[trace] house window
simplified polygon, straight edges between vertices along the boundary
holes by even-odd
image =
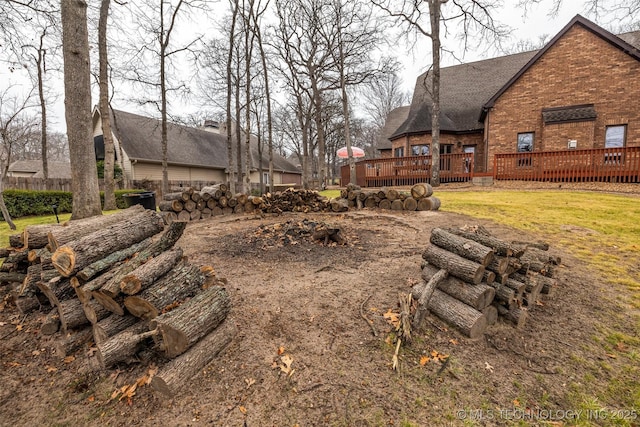
[[[421,155],[429,155],[430,151],[430,146],[428,145],[414,145],[410,148],[412,148],[412,155],[416,156]]]
[[[626,125],[617,125],[615,126],[607,126],[605,134],[605,148],[624,148],[626,141]],[[606,164],[620,164],[622,160],[622,152],[616,151],[607,151],[605,154],[604,160]]]
[[[534,136],[534,132],[527,132],[525,133],[518,133],[517,138],[517,153],[529,153],[533,152]],[[531,166],[532,160],[531,156],[526,156],[518,156],[517,161],[517,166],[522,167],[527,166]]]
[[[451,154],[452,152],[452,147],[454,147],[450,144],[445,145],[441,144],[440,147],[440,154]]]
[[[395,148],[394,153],[394,157],[403,157],[404,155],[404,147],[397,147],[399,148]]]
[[[270,178],[269,172],[263,172],[263,183],[266,185],[270,185],[270,181],[269,176]]]

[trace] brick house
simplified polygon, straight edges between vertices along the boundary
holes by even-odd
[[[473,153],[475,172],[493,172],[495,155],[499,153],[540,152],[617,147],[640,147],[640,31],[615,35],[577,14],[543,49],[442,68],[441,73],[441,154]],[[392,145],[381,146],[381,154],[396,157],[430,154],[431,134],[431,99],[423,83],[431,78],[428,72],[418,77],[407,118],[388,138]]]

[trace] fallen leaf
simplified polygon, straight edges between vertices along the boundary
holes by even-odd
[[[424,366],[429,362],[430,358],[428,356],[424,355],[420,358],[420,365],[423,366]]]
[[[605,354],[610,358],[615,359],[617,358],[617,355],[609,353]]]
[[[49,367],[47,364],[46,369],[48,373],[56,372],[57,370],[57,368],[50,366]]]
[[[485,369],[489,370],[492,374],[494,372],[494,368],[487,362],[485,362]]]
[[[95,396],[91,395],[93,396],[90,396],[86,399],[90,402],[94,402],[95,400]]]
[[[63,361],[66,364],[68,364],[74,361],[75,360],[75,356],[71,355],[64,358]]]
[[[290,355],[284,355],[280,357],[280,359],[282,363],[280,366],[281,371],[291,376],[295,370],[291,368],[291,364],[293,363],[293,359]]]
[[[518,399],[514,399],[512,403],[513,403],[514,406],[520,406],[520,403]]]
[[[9,367],[17,367],[22,366],[22,364],[18,362],[7,362],[5,365]]]
[[[243,406],[239,406],[239,409],[242,414],[246,414],[247,413],[247,409]]]
[[[624,342],[620,341],[616,343],[616,348],[617,350],[622,352],[626,352],[628,349]]]
[[[33,352],[32,350],[32,355],[37,357],[38,356],[42,353],[38,350],[34,350]]]
[[[385,343],[389,345],[393,345],[393,337],[390,333],[385,339]]]
[[[400,317],[398,313],[395,313],[390,309],[389,308],[387,312],[383,314],[383,316],[387,321],[389,323],[397,329],[400,325]]]
[[[285,348],[284,346],[280,346],[277,351],[278,356],[279,355],[281,355],[285,352]]]
[[[245,379],[245,381],[247,384],[247,389],[251,386],[256,383],[255,379],[251,378],[247,378],[249,379]]]
[[[8,324],[5,322],[0,322],[0,326],[4,326]]]
[[[450,339],[449,342],[450,343],[453,345],[458,345],[458,341],[455,339]]]
[[[18,324],[17,326],[16,324],[16,329],[17,331],[21,331],[23,330],[23,326],[22,324]]]

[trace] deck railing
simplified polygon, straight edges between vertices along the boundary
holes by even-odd
[[[371,159],[356,162],[356,173],[358,185],[365,187],[402,186],[412,185],[422,182],[431,182],[431,173],[432,157],[428,156],[417,156]],[[474,166],[472,153],[462,153],[460,154],[446,154],[440,155],[440,182],[463,182],[472,180]],[[341,167],[341,177],[343,183],[349,183],[349,165]]]
[[[494,158],[494,179],[503,180],[521,180],[567,182],[584,182],[603,181],[627,183],[640,183],[640,147],[621,148],[591,149],[525,153],[496,154]]]

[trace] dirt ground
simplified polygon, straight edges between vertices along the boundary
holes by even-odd
[[[482,339],[469,340],[436,318],[429,317],[425,330],[415,334],[411,343],[400,348],[399,371],[392,370],[393,333],[383,313],[398,310],[398,295],[407,292],[420,276],[421,254],[427,244],[433,226],[483,225],[496,236],[506,240],[539,240],[541,236],[532,236],[485,221],[445,212],[397,212],[368,210],[341,214],[287,214],[275,217],[223,217],[192,223],[178,243],[195,265],[213,265],[218,276],[226,278],[233,306],[230,316],[238,325],[238,333],[230,345],[171,401],[160,397],[149,386],[139,387],[132,399],[110,399],[115,390],[136,380],[148,370],[150,361],[127,365],[105,372],[92,370],[87,349],[64,361],[54,354],[53,343],[58,336],[42,337],[38,330],[42,314],[31,314],[22,319],[11,304],[4,304],[0,313],[0,426],[40,425],[291,426],[394,426],[511,425],[540,410],[554,410],[555,421],[568,421],[572,415],[560,411],[577,410],[575,395],[581,390],[585,366],[596,379],[625,374],[615,369],[623,358],[613,357],[592,339],[609,326],[632,334],[623,300],[578,260],[552,246],[550,252],[563,258],[557,273],[559,288],[556,295],[531,311],[526,327],[520,331],[503,322],[490,327]],[[347,242],[343,245],[317,243],[300,234],[282,238],[302,221],[324,222],[341,228]],[[282,358],[288,356],[289,374]]]

